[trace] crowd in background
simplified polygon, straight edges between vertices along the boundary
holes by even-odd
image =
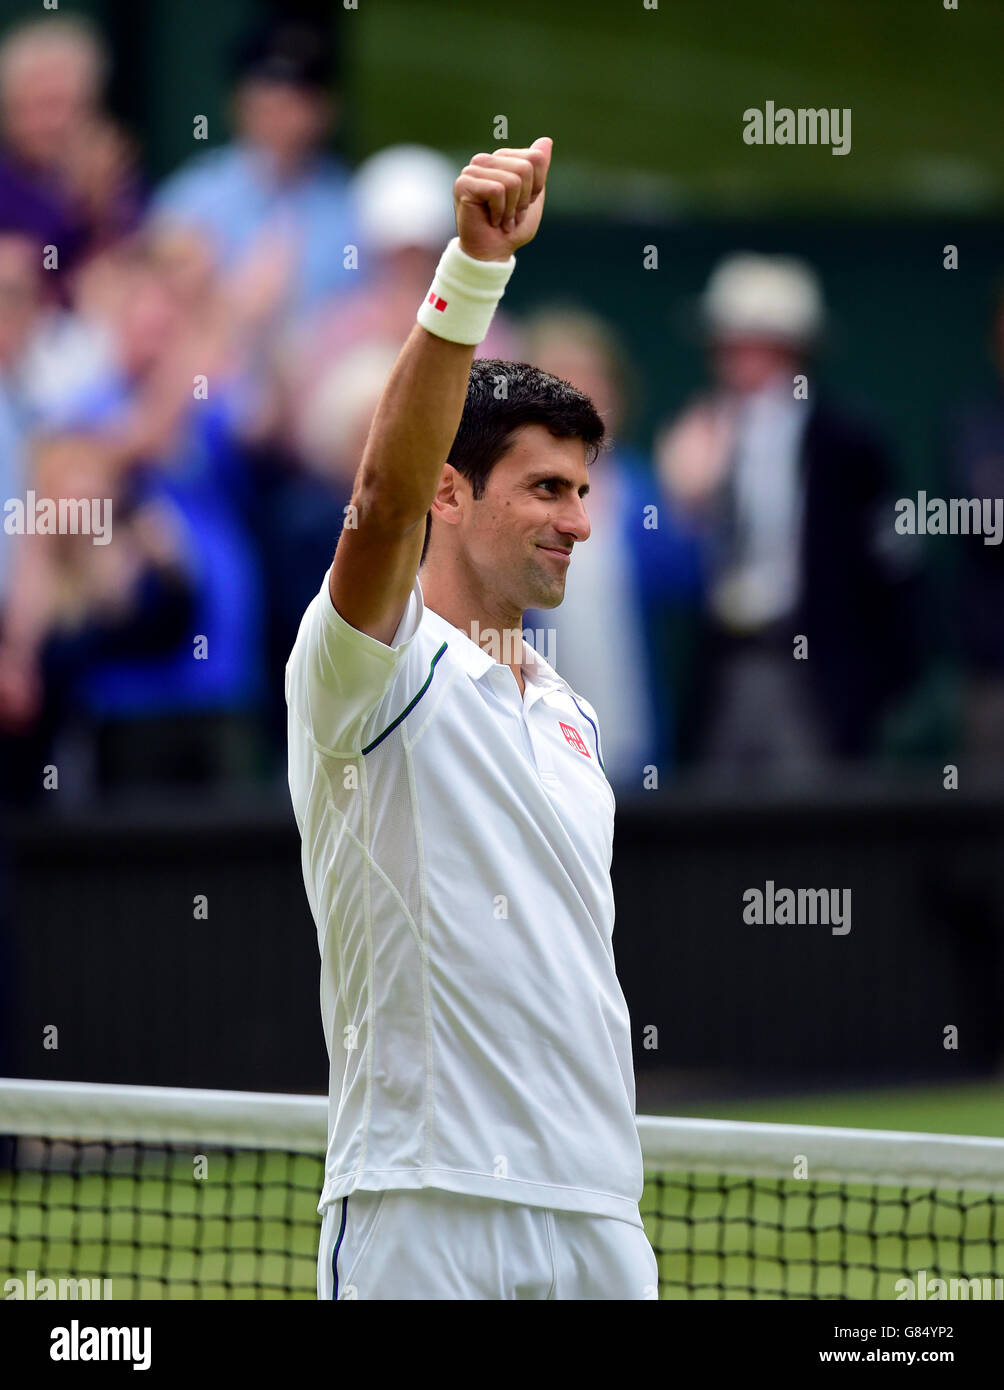
[[[111,498],[115,539],[103,547],[86,535],[0,535],[0,758],[7,797],[21,805],[41,796],[44,766],[58,765],[61,789],[80,799],[134,785],[208,785],[231,779],[282,780],[285,766],[284,666],[301,616],[329,566],[374,406],[453,226],[451,165],[440,153],[409,144],[385,149],[352,172],[326,152],[339,110],[323,36],[280,22],[249,37],[234,69],[232,142],[195,154],[159,188],[145,180],[140,152],[104,107],[108,59],[99,35],[79,22],[50,17],[10,32],[0,47],[0,498]],[[916,545],[892,531],[893,462],[875,433],[822,393],[798,393],[826,325],[823,292],[811,268],[790,259],[736,254],[714,269],[701,303],[709,375],[705,391],[659,429],[648,455],[622,442],[636,374],[616,328],[582,305],[555,305],[517,322],[503,305],[478,356],[530,361],[586,390],[603,414],[614,444],[592,469],[589,543],[577,547],[562,607],[524,620],[554,632],[554,665],[599,711],[610,780],[628,791],[685,763],[743,783],[749,774],[813,776],[834,762],[874,754],[889,712],[909,697],[926,669],[923,580]],[[1004,570],[998,550],[972,544],[965,555],[967,726],[980,746],[1004,746]],[[952,432],[957,495],[995,496],[1004,462],[1004,405],[974,406]],[[796,633],[811,643],[808,661],[792,651]],[[1004,371],[1004,313],[995,345]]]

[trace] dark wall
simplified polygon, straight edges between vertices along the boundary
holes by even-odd
[[[877,791],[747,806],[680,790],[620,805],[614,867],[617,963],[631,1009],[638,1073],[665,1072],[700,1089],[911,1079],[950,1080],[991,1071],[1004,1053],[1002,998],[1001,853],[1004,823],[998,798]],[[13,1074],[48,1078],[278,1090],[324,1090],[326,1059],[319,1019],[317,941],[301,883],[298,838],[288,812],[245,808],[238,812],[193,811],[21,823],[13,837],[16,876],[10,1020]],[[826,926],[750,926],[743,923],[743,892],[771,878],[779,887],[851,889],[851,932],[837,937]],[[42,1049],[43,1026],[59,1026],[59,1051]],[[208,920],[193,918],[195,895],[208,897]],[[945,1051],[943,1029],[959,1028],[959,1049]],[[658,1028],[658,1050],[644,1047],[645,1028]]]
[[[1002,812],[997,798],[954,800],[958,793],[904,791],[742,805],[679,794],[670,805],[640,804],[619,814],[613,881],[618,905],[617,960],[633,1014],[637,1069],[664,1068],[676,1073],[696,1072],[720,1086],[863,1083],[916,1079],[950,1082],[992,1069],[1004,1056],[1004,885],[1001,881]],[[743,893],[769,881],[778,888],[849,888],[852,929],[837,936],[825,925],[746,925]],[[645,1023],[659,1027],[659,1051],[641,1051]],[[959,1028],[959,1049],[944,1048],[944,1028]]]
[[[327,1089],[327,1064],[319,1013],[317,941],[301,878],[296,827],[280,811],[264,816],[184,812],[177,815],[118,816],[22,826],[15,836],[15,1075],[128,1083],[303,1091]],[[55,1023],[59,1029],[59,1051],[43,1050],[43,1027]],[[208,899],[207,920],[194,918],[197,894]]]

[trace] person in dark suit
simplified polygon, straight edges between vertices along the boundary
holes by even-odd
[[[765,772],[804,775],[840,759],[862,757],[874,749],[883,715],[920,673],[919,575],[913,538],[896,535],[891,463],[872,430],[821,397],[810,364],[824,321],[823,298],[813,272],[795,260],[744,254],[728,257],[713,273],[701,304],[714,384],[658,435],[657,454],[660,477],[677,510],[702,537],[706,563],[694,706],[700,713],[691,730],[693,752],[702,767],[721,773]]]
[[[982,534],[958,538],[958,575],[954,609],[957,615],[958,654],[962,670],[962,737],[964,752],[978,769],[988,771],[1001,767],[1004,751],[1004,546],[986,543]],[[995,499],[1004,495],[1004,287],[1002,283],[993,312],[989,348],[999,378],[996,391],[963,404],[951,419],[948,435],[949,489],[952,495],[965,498]]]

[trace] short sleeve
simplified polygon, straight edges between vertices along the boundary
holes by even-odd
[[[421,624],[425,609],[420,583],[417,574],[403,616],[389,646],[350,625],[335,609],[329,594],[330,567],[318,592],[305,612],[286,669],[286,700],[290,711],[296,715],[316,744],[331,752],[348,753],[362,749],[367,718],[379,703],[405,661]]]

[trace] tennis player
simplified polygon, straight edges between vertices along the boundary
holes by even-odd
[[[595,711],[522,636],[522,613],[560,604],[575,546],[589,538],[587,469],[603,442],[603,424],[587,396],[529,365],[473,358],[523,248],[540,227],[552,141],[540,137],[530,148],[475,155],[453,185],[458,236],[449,243],[377,406],[332,564],[303,618],[286,670],[290,792],[301,837],[303,872],[321,953],[321,1009],[330,1062],[329,1122],[317,1287],[321,1299],[649,1299],[657,1296],[657,1265],[638,1212],[643,1183],[628,1013],[613,965],[611,863],[614,810]]]

